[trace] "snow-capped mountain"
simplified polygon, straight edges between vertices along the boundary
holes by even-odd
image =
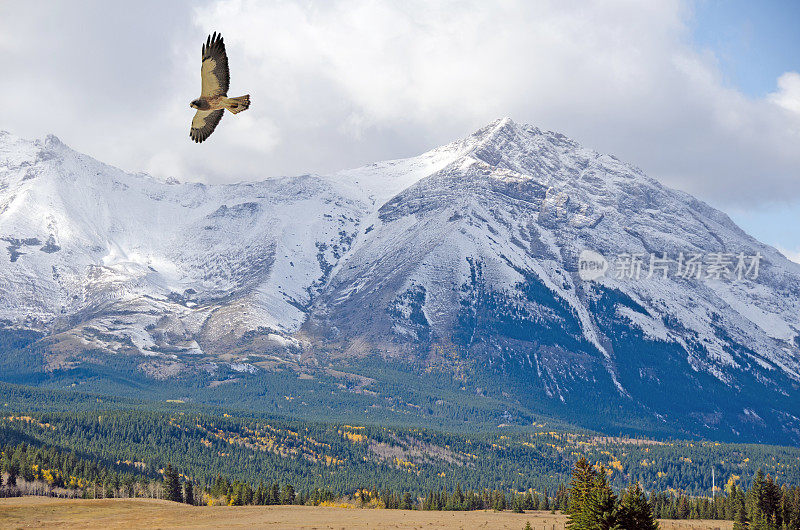
[[[73,353],[88,350],[171,358],[178,371],[198,359],[222,359],[246,370],[258,370],[245,359],[268,350],[307,356],[320,349],[348,357],[380,352],[386,358],[485,374],[532,409],[582,418],[606,412],[680,424],[685,431],[724,432],[754,440],[775,429],[790,442],[800,441],[800,266],[744,233],[726,215],[684,193],[666,188],[628,164],[584,148],[562,135],[502,119],[463,139],[411,159],[383,162],[330,175],[306,175],[230,185],[182,183],[126,173],[71,150],[54,137],[32,143],[0,132],[0,234],[7,251],[0,267],[0,320],[9,328],[29,328],[45,333],[47,370],[67,366]],[[581,280],[578,260],[586,249],[609,259],[609,271],[591,281]]]

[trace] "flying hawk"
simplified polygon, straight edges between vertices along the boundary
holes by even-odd
[[[202,48],[201,83],[201,97],[189,103],[191,108],[198,109],[191,123],[190,137],[197,143],[202,142],[210,136],[221,119],[225,108],[235,114],[250,108],[250,95],[231,98],[226,97],[229,86],[229,73],[228,60],[222,36],[216,33],[209,36]]]

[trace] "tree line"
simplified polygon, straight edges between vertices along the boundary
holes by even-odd
[[[692,497],[663,492],[653,494],[648,498],[638,483],[630,484],[619,497],[609,485],[607,472],[603,466],[591,465],[586,458],[582,458],[575,464],[570,485],[568,505],[565,512],[569,514],[568,528],[575,530],[654,530],[658,528],[657,519],[725,519],[734,521],[733,530],[800,530],[800,486],[780,485],[770,476],[759,470],[749,489],[740,488],[734,483],[730,484],[725,494],[709,497]]]
[[[434,510],[511,510],[519,513],[532,510],[560,511],[569,515],[568,527],[575,530],[594,529],[637,529],[648,530],[657,528],[656,519],[707,519],[734,520],[734,530],[800,530],[800,486],[781,484],[759,469],[749,490],[730,483],[723,493],[710,498],[684,495],[673,492],[653,492],[647,495],[638,483],[633,483],[617,494],[610,485],[607,470],[601,465],[593,465],[583,456],[574,465],[570,482],[551,492],[462,489],[460,483],[453,489],[428,489],[424,495],[386,488],[360,488],[350,495],[342,495],[320,487],[298,491],[290,481],[260,482],[256,485],[219,475],[207,483],[195,484],[192,479],[179,473],[170,463],[155,472],[150,472],[135,463],[92,459],[51,447],[37,447],[24,443],[3,445],[0,457],[0,496],[29,494],[87,498],[134,497],[156,498],[189,504],[264,505],[328,505],[345,504],[364,508]]]
[[[409,491],[415,496],[424,496],[429,489],[454,491],[457,485],[475,490],[534,491],[552,496],[559,484],[568,482],[575,457],[578,453],[615,471],[608,479],[613,490],[621,491],[631,482],[638,482],[646,492],[675,492],[701,497],[711,491],[713,469],[717,477],[739,475],[739,485],[750,488],[758,468],[779,475],[782,482],[800,484],[800,450],[790,447],[621,439],[566,432],[521,433],[512,431],[467,434],[369,425],[353,426],[286,419],[180,413],[146,410],[103,410],[64,412],[32,412],[0,417],[0,444],[26,442],[36,445],[58,447],[106,462],[138,462],[140,473],[155,477],[168,461],[198,483],[212,483],[218,473],[228,474],[229,478],[257,485],[260,480],[293,484],[298,491],[324,487],[339,495],[349,494],[380,477],[380,486],[396,491]]]

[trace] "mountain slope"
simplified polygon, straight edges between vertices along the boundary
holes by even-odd
[[[28,327],[44,333],[46,369],[60,370],[81,362],[76,352],[114,352],[149,357],[140,369],[159,378],[190,371],[199,363],[228,362],[239,371],[270,370],[270,359],[289,359],[306,366],[321,366],[323,356],[351,360],[376,353],[391,361],[452,374],[479,394],[509,396],[530,410],[563,416],[591,426],[663,425],[683,433],[800,442],[800,266],[745,234],[726,215],[683,193],[669,189],[614,158],[585,149],[566,137],[503,119],[466,138],[412,159],[384,162],[327,176],[310,175],[223,186],[162,182],[146,176],[127,174],[69,150],[53,137],[34,143],[0,135],[0,237],[7,243],[7,266],[0,269],[1,317],[9,328]],[[740,279],[686,278],[656,274],[637,278],[614,274],[625,253],[676,257],[681,254],[761,256],[758,273]],[[594,282],[580,280],[578,258],[587,248],[609,258],[612,270]]]

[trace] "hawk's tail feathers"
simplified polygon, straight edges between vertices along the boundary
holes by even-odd
[[[243,96],[232,98],[227,98],[226,104],[226,108],[230,111],[235,114],[248,109],[250,105],[250,98],[249,94]]]

